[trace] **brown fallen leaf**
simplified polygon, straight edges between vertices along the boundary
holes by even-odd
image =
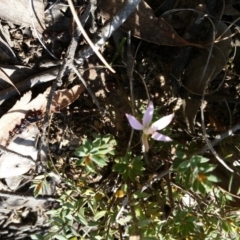
[[[51,108],[51,112],[56,112],[63,108],[67,107],[69,105],[77,99],[84,90],[85,89],[84,85],[77,85],[70,89],[68,89],[60,90],[55,93],[53,97]]]
[[[179,36],[173,28],[162,18],[157,18],[154,14],[153,10],[151,8],[145,1],[141,1],[137,7],[137,8],[128,18],[122,26],[122,29],[126,31],[131,31],[131,34],[136,37],[146,41],[161,45],[174,46],[195,46],[203,49],[203,46],[199,44],[196,44],[188,42]],[[114,16],[123,5],[126,2],[123,0],[101,0],[99,5],[100,13],[107,20]]]
[[[0,144],[4,146],[6,146],[8,142],[10,136],[9,132],[11,132],[16,126],[21,124],[21,120],[25,118],[26,115],[29,110],[41,110],[45,102],[46,105],[46,99],[47,95],[41,94],[40,94],[32,101],[30,101],[32,95],[31,91],[30,91],[25,94],[24,94],[20,100],[16,102],[16,103],[0,120],[0,126],[1,130],[0,135]]]
[[[17,125],[21,125],[21,121],[25,118],[27,113],[31,110],[32,111],[40,111],[43,117],[46,111],[47,99],[49,92],[48,88],[43,94],[39,94],[35,99],[31,100],[32,93],[30,91],[23,95],[23,96],[0,120],[0,126],[1,130],[0,135],[0,145],[6,146],[9,142],[10,133],[15,129]],[[52,105],[50,109],[51,113],[58,111],[63,108],[69,105],[77,99],[83,91],[85,89],[83,85],[77,85],[72,88],[58,91],[54,94],[53,99]]]
[[[39,94],[36,98],[31,101],[31,91],[27,92],[0,120],[0,125],[1,129],[0,136],[0,144],[7,147],[7,148],[25,156],[31,156],[32,160],[36,160],[37,156],[36,141],[39,131],[35,124],[27,125],[27,128],[22,128],[22,133],[18,133],[9,143],[10,132],[17,128],[19,129],[19,125],[21,125],[21,122],[26,116],[29,112],[35,110],[41,113],[43,117],[46,110],[47,98],[49,94],[49,89],[42,94]],[[19,157],[14,155],[10,157],[7,153],[3,153],[0,157],[0,178],[12,177],[21,175],[27,172],[34,167],[34,163],[26,159],[19,158]],[[53,97],[53,103],[51,107],[51,112],[57,111],[69,105],[78,98],[85,88],[83,85],[77,85],[70,89],[61,90],[57,91]]]

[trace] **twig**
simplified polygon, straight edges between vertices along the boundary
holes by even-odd
[[[50,55],[51,56],[55,59],[58,60],[58,58],[53,54],[48,49],[45,45],[43,41],[42,41],[40,36],[35,26],[35,24],[33,20],[33,12],[34,14],[33,7],[33,0],[29,0],[30,12],[30,16],[33,28],[36,35],[39,41],[43,47]]]
[[[98,107],[99,111],[103,113],[104,111],[102,110],[98,101],[91,89],[88,87],[86,82],[75,66],[73,64],[72,68],[73,70],[76,74],[87,90],[92,98],[93,101],[96,105]]]
[[[51,197],[47,196],[36,197],[28,195],[24,195],[10,192],[8,192],[0,190],[0,195],[1,197],[14,198],[20,198],[28,200],[41,200],[52,201],[56,201],[60,198],[59,196],[55,196]]]
[[[60,0],[56,0],[53,4],[52,2],[52,5],[44,11],[45,13],[51,10],[59,1]]]
[[[128,59],[127,64],[127,74],[129,81],[130,88],[131,104],[133,109],[132,110],[134,113],[135,111],[134,106],[134,102],[133,85],[133,75],[134,61],[133,57],[131,53],[131,36],[129,31],[128,33],[127,46],[127,55]],[[128,142],[128,146],[126,151],[126,155],[130,149],[133,136],[134,131],[132,127],[130,137]]]
[[[132,199],[132,197],[131,184],[129,180],[128,183],[127,198],[129,203],[131,215],[132,217],[133,227],[134,235],[140,237],[139,222],[137,218],[134,205]]]
[[[145,191],[147,188],[151,187],[151,184],[152,186],[154,182],[158,181],[164,177],[165,176],[171,173],[172,171],[172,169],[169,169],[165,170],[162,172],[158,174],[148,183],[147,183],[142,187],[141,192]]]
[[[206,81],[204,90],[202,96],[202,100],[200,110],[201,110],[201,114],[202,128],[204,138],[210,150],[215,157],[228,171],[233,172],[235,171],[229,167],[224,161],[225,160],[221,159],[217,152],[214,149],[212,145],[207,136],[205,124],[204,117],[203,108],[204,110],[203,104],[204,106],[204,98],[207,85],[208,81]],[[212,25],[213,27],[213,36],[212,45],[210,46],[208,58],[203,72],[201,80],[204,76],[208,66],[208,64],[210,60],[214,44],[214,43],[216,36],[216,32],[214,24],[212,20],[208,17],[207,18]],[[214,69],[213,70],[214,72]]]
[[[106,61],[95,46],[94,45],[88,36],[81,23],[79,20],[79,19],[74,8],[73,4],[71,0],[68,0],[69,5],[75,21],[76,21],[78,27],[86,40],[89,44],[90,46],[99,58],[103,63],[103,64],[107,66],[109,70],[111,70],[114,74],[115,72],[115,71]]]
[[[203,92],[202,103],[200,108],[201,112],[202,128],[204,138],[206,142],[208,147],[217,160],[228,170],[231,172],[234,172],[234,170],[229,167],[224,161],[225,160],[221,159],[217,152],[215,151],[212,145],[207,136],[205,125],[204,119],[204,115],[203,111],[204,107],[203,106],[204,98],[204,94]]]
[[[214,45],[214,42],[216,38],[216,29],[214,24],[212,20],[213,19],[210,19],[207,15],[204,17],[208,17],[207,18],[211,24],[213,29],[212,43],[210,47],[208,57],[203,71],[202,74],[200,81],[201,83],[206,73],[209,63],[210,62],[213,49]],[[206,80],[204,91],[202,97],[202,101],[204,101],[204,97],[206,88],[209,80],[207,82]],[[213,69],[211,75],[209,76],[211,76],[215,69]]]
[[[129,81],[130,86],[130,90],[131,102],[133,109],[134,107],[134,102],[133,85],[133,75],[134,63],[134,59],[131,53],[131,34],[129,30],[128,34],[127,49],[127,55],[128,59],[127,64],[127,73]]]
[[[140,0],[127,0],[124,5],[111,20],[101,29],[99,34],[98,35],[98,36],[94,42],[95,47],[98,49],[107,41],[114,31],[122,25],[126,20],[130,14],[134,11],[138,4],[139,4]],[[78,52],[76,58],[77,56],[76,62],[80,64],[83,63],[84,60],[88,58],[94,53],[92,48],[91,47],[87,47],[82,49]]]
[[[97,0],[90,0],[91,8],[91,9],[90,13],[92,22],[91,23],[92,26],[91,27],[89,30],[92,34],[93,33],[97,30],[95,19],[95,12],[97,8]]]
[[[117,215],[116,216],[115,221],[119,221],[118,220],[121,216],[125,208],[128,204],[128,198],[124,198],[122,202],[122,205]]]
[[[87,85],[86,81],[84,80],[82,76],[74,65],[73,61],[78,44],[79,39],[81,35],[81,30],[78,25],[78,27],[74,34],[74,36],[69,47],[69,51],[66,56],[70,56],[66,58],[67,60],[66,64],[67,64],[69,69],[70,67],[76,73],[78,77],[81,81],[85,87],[88,91],[94,102],[98,108],[101,113],[102,111],[100,105],[95,96],[91,90]],[[85,25],[90,13],[92,14],[94,10],[95,6],[95,5],[90,3],[85,10],[81,18],[81,22]]]
[[[73,67],[73,61],[76,50],[81,33],[81,31],[80,30],[76,30],[69,46],[62,66],[61,66],[56,79],[53,84],[50,92],[48,96],[48,99],[46,109],[46,113],[44,117],[42,138],[39,149],[43,151],[43,143],[45,142],[46,134],[46,130],[48,125],[50,108],[51,106],[53,94],[54,94],[58,86],[61,86],[62,82],[62,78],[65,74],[69,68]],[[83,21],[84,26],[88,18],[91,6],[92,5],[88,5],[85,12],[87,12],[82,16],[81,20]],[[42,151],[39,151],[39,158],[40,156],[40,152]]]
[[[240,124],[236,124],[236,125],[221,134],[217,135],[214,140],[209,143],[213,146],[214,146],[226,138],[230,136],[235,132],[240,129]],[[196,154],[203,154],[210,148],[208,147],[210,146],[206,145]]]
[[[49,98],[48,103],[46,109],[46,114],[44,120],[45,123],[47,123],[49,118],[48,115],[50,108],[52,100],[52,97],[56,90],[57,86],[60,86],[62,83],[62,78],[66,73],[68,68],[70,69],[73,65],[73,61],[76,50],[81,33],[80,30],[76,30],[73,35],[73,37],[67,51],[66,56],[60,69],[58,73],[56,81],[54,82],[50,92],[49,94]],[[88,18],[90,10],[90,6],[89,4],[85,12],[82,17],[83,24],[85,24]],[[45,133],[44,130],[43,133]]]

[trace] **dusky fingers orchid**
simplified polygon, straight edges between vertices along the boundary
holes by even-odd
[[[142,121],[142,123],[138,121],[135,117],[129,114],[125,114],[132,128],[136,130],[141,130],[143,131],[141,139],[143,146],[143,151],[147,153],[149,149],[148,138],[150,134],[152,138],[157,141],[161,141],[168,142],[172,141],[172,139],[158,132],[157,131],[162,129],[169,125],[172,120],[175,114],[171,114],[161,118],[155,122],[151,124],[153,116],[154,108],[152,101],[151,100],[144,114]]]

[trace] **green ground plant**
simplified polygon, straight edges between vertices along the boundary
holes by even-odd
[[[146,179],[146,171],[144,161],[145,155],[136,155],[129,151],[125,156],[119,157],[116,148],[116,142],[113,136],[106,135],[104,136],[95,136],[93,141],[85,140],[80,148],[76,149],[75,154],[78,158],[76,162],[76,167],[84,168],[87,175],[98,174],[112,161],[112,173],[116,181],[107,187],[101,184],[95,189],[83,179],[76,181],[68,181],[68,190],[64,192],[59,200],[60,208],[48,212],[51,228],[48,234],[42,236],[38,235],[32,236],[32,239],[57,239],[61,240],[90,239],[94,240],[109,239],[135,239],[155,240],[186,239],[238,239],[240,222],[238,215],[233,211],[229,211],[228,203],[234,199],[215,185],[219,180],[214,174],[215,165],[211,164],[207,158],[197,155],[188,156],[178,145],[172,167],[168,172],[170,179],[160,176],[156,177],[155,183],[153,178]]]

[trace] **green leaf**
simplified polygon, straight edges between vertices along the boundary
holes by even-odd
[[[103,135],[102,141],[105,143],[109,142],[111,138],[111,136],[112,135],[108,134],[104,136]]]
[[[193,222],[197,221],[197,217],[193,216],[188,216],[190,217],[186,217],[185,220],[187,222],[195,223]]]
[[[76,163],[77,166],[84,166],[84,164],[85,158],[78,160]]]
[[[87,151],[86,153],[82,151],[75,151],[75,153],[74,154],[78,157],[84,157],[88,156],[89,153]]]
[[[73,213],[70,213],[66,215],[65,218],[66,219],[69,221],[73,221],[74,219],[73,215],[71,214]]]
[[[198,186],[198,190],[204,197],[207,191],[206,190],[206,189],[203,184],[202,184],[198,181],[199,182]],[[197,181],[197,180],[196,179],[196,181]]]
[[[187,156],[184,152],[179,149],[180,148],[182,148],[182,146],[177,146],[177,148],[176,155],[178,159],[182,159],[181,160],[186,158]]]
[[[230,233],[231,229],[231,228],[228,222],[223,220],[222,223],[222,227],[225,232]]]
[[[103,240],[105,238],[103,237],[98,235],[93,237],[97,240]]]
[[[189,160],[193,163],[196,164],[202,163],[205,163],[209,161],[210,160],[206,158],[198,155],[194,155],[196,156],[191,156],[193,157]]]
[[[84,193],[83,191],[83,195],[86,196],[95,196],[96,193],[91,189],[87,189]]]
[[[75,204],[70,202],[65,202],[63,206],[62,207],[63,209],[67,209],[70,210],[75,208]]]
[[[185,171],[188,170],[190,166],[190,162],[187,160],[182,162],[181,162],[177,169],[177,170],[183,172],[181,171]]]
[[[129,215],[123,218],[118,219],[116,222],[123,226],[127,223],[131,221],[132,217],[132,216]]]
[[[91,149],[91,145],[87,140],[83,142],[83,145],[76,149],[75,153],[74,154],[79,157],[84,157],[89,154],[89,153]]]
[[[234,196],[232,196],[228,194],[225,195],[225,196],[227,200],[231,201],[235,201],[233,197]],[[239,195],[239,193],[236,194]]]
[[[192,187],[194,191],[194,192],[198,192],[199,185],[199,181],[197,180],[195,180],[192,186]]]
[[[80,236],[80,235],[71,225],[70,227],[71,231],[74,236]],[[72,240],[76,239],[77,240],[77,239],[78,238],[74,237],[70,239],[72,239]]]
[[[137,199],[142,198],[147,198],[151,196],[151,195],[144,192],[138,191],[137,191],[133,193],[133,197]]]
[[[142,219],[144,220],[139,220],[138,223],[139,226],[141,227],[149,225],[151,222],[151,220],[149,219]]]
[[[142,171],[146,168],[143,167],[143,163],[141,162],[133,162],[133,169],[137,171]]]
[[[115,155],[115,151],[113,150],[111,150],[107,153],[110,155]]]
[[[106,150],[111,148],[112,147],[108,144],[104,144],[100,146],[99,145],[99,150],[102,149],[106,149]]]
[[[94,216],[93,220],[96,221],[97,221],[104,216],[107,212],[108,211],[104,210],[99,212]]]
[[[62,235],[58,234],[57,234],[53,236],[55,237],[55,238],[59,240],[69,240]]]
[[[91,155],[90,158],[92,161],[96,163],[99,167],[103,167],[107,165],[107,163],[105,163],[109,160],[106,158],[102,157],[98,155]]]
[[[92,143],[90,141],[86,140],[86,142],[85,140],[82,147],[84,148],[84,151],[89,152],[90,151],[92,147]]]
[[[78,238],[76,236],[81,236],[79,234],[77,235],[73,237],[69,238],[69,240],[78,240]]]
[[[190,235],[191,232],[194,232],[194,224],[189,222],[186,223],[181,226],[181,232],[184,237],[188,237],[186,236]]]
[[[213,164],[208,164],[204,167],[207,168],[203,171],[204,173],[211,172],[215,169],[216,169],[217,165]]]
[[[47,177],[46,175],[39,175],[38,177],[37,175],[34,179],[34,181],[37,180],[41,180]]]
[[[138,173],[132,170],[133,171],[128,171],[128,176],[133,183],[135,181],[137,176],[140,176],[140,173]]]
[[[189,189],[192,185],[193,181],[192,177],[193,177],[191,172],[189,171],[185,172],[187,173],[183,173],[185,174],[183,178],[184,178],[185,181],[184,182],[186,188]]]
[[[116,163],[114,164],[112,170],[113,168],[113,171],[122,173],[126,171],[127,167],[127,165],[126,164]]]
[[[91,173],[95,173],[96,171],[96,169],[92,161],[87,165],[85,166],[87,174]]]
[[[60,209],[59,211],[59,209],[55,210],[50,210],[46,212],[46,214],[53,215],[59,214]]]
[[[100,147],[93,147],[90,152],[90,154],[95,155],[93,154],[98,154],[99,148]]]
[[[60,224],[64,224],[64,221],[59,217],[52,217],[52,219],[56,222]]]
[[[88,225],[88,221],[86,219],[84,215],[84,210],[85,209],[81,208],[78,213],[77,217],[76,218],[77,222],[81,222],[82,223],[86,226]]]
[[[209,175],[208,177],[207,175],[207,180],[213,182],[220,182],[220,180],[214,175]]]
[[[31,239],[34,240],[44,240],[44,236],[39,234],[33,234],[35,235],[31,235]]]
[[[105,155],[110,153],[110,149],[104,149],[106,148],[103,149],[99,149],[97,153],[99,155]]]
[[[175,160],[174,158],[173,165],[173,169],[176,170],[177,170],[179,166],[183,161],[184,160],[180,158],[176,158]]]
[[[153,237],[144,237],[144,240],[157,240],[159,238]]]
[[[60,214],[60,217],[63,219],[69,214],[71,210],[69,209],[63,209]]]
[[[98,148],[101,144],[101,140],[102,139],[99,138],[95,139],[92,143],[92,147],[94,148]]]

